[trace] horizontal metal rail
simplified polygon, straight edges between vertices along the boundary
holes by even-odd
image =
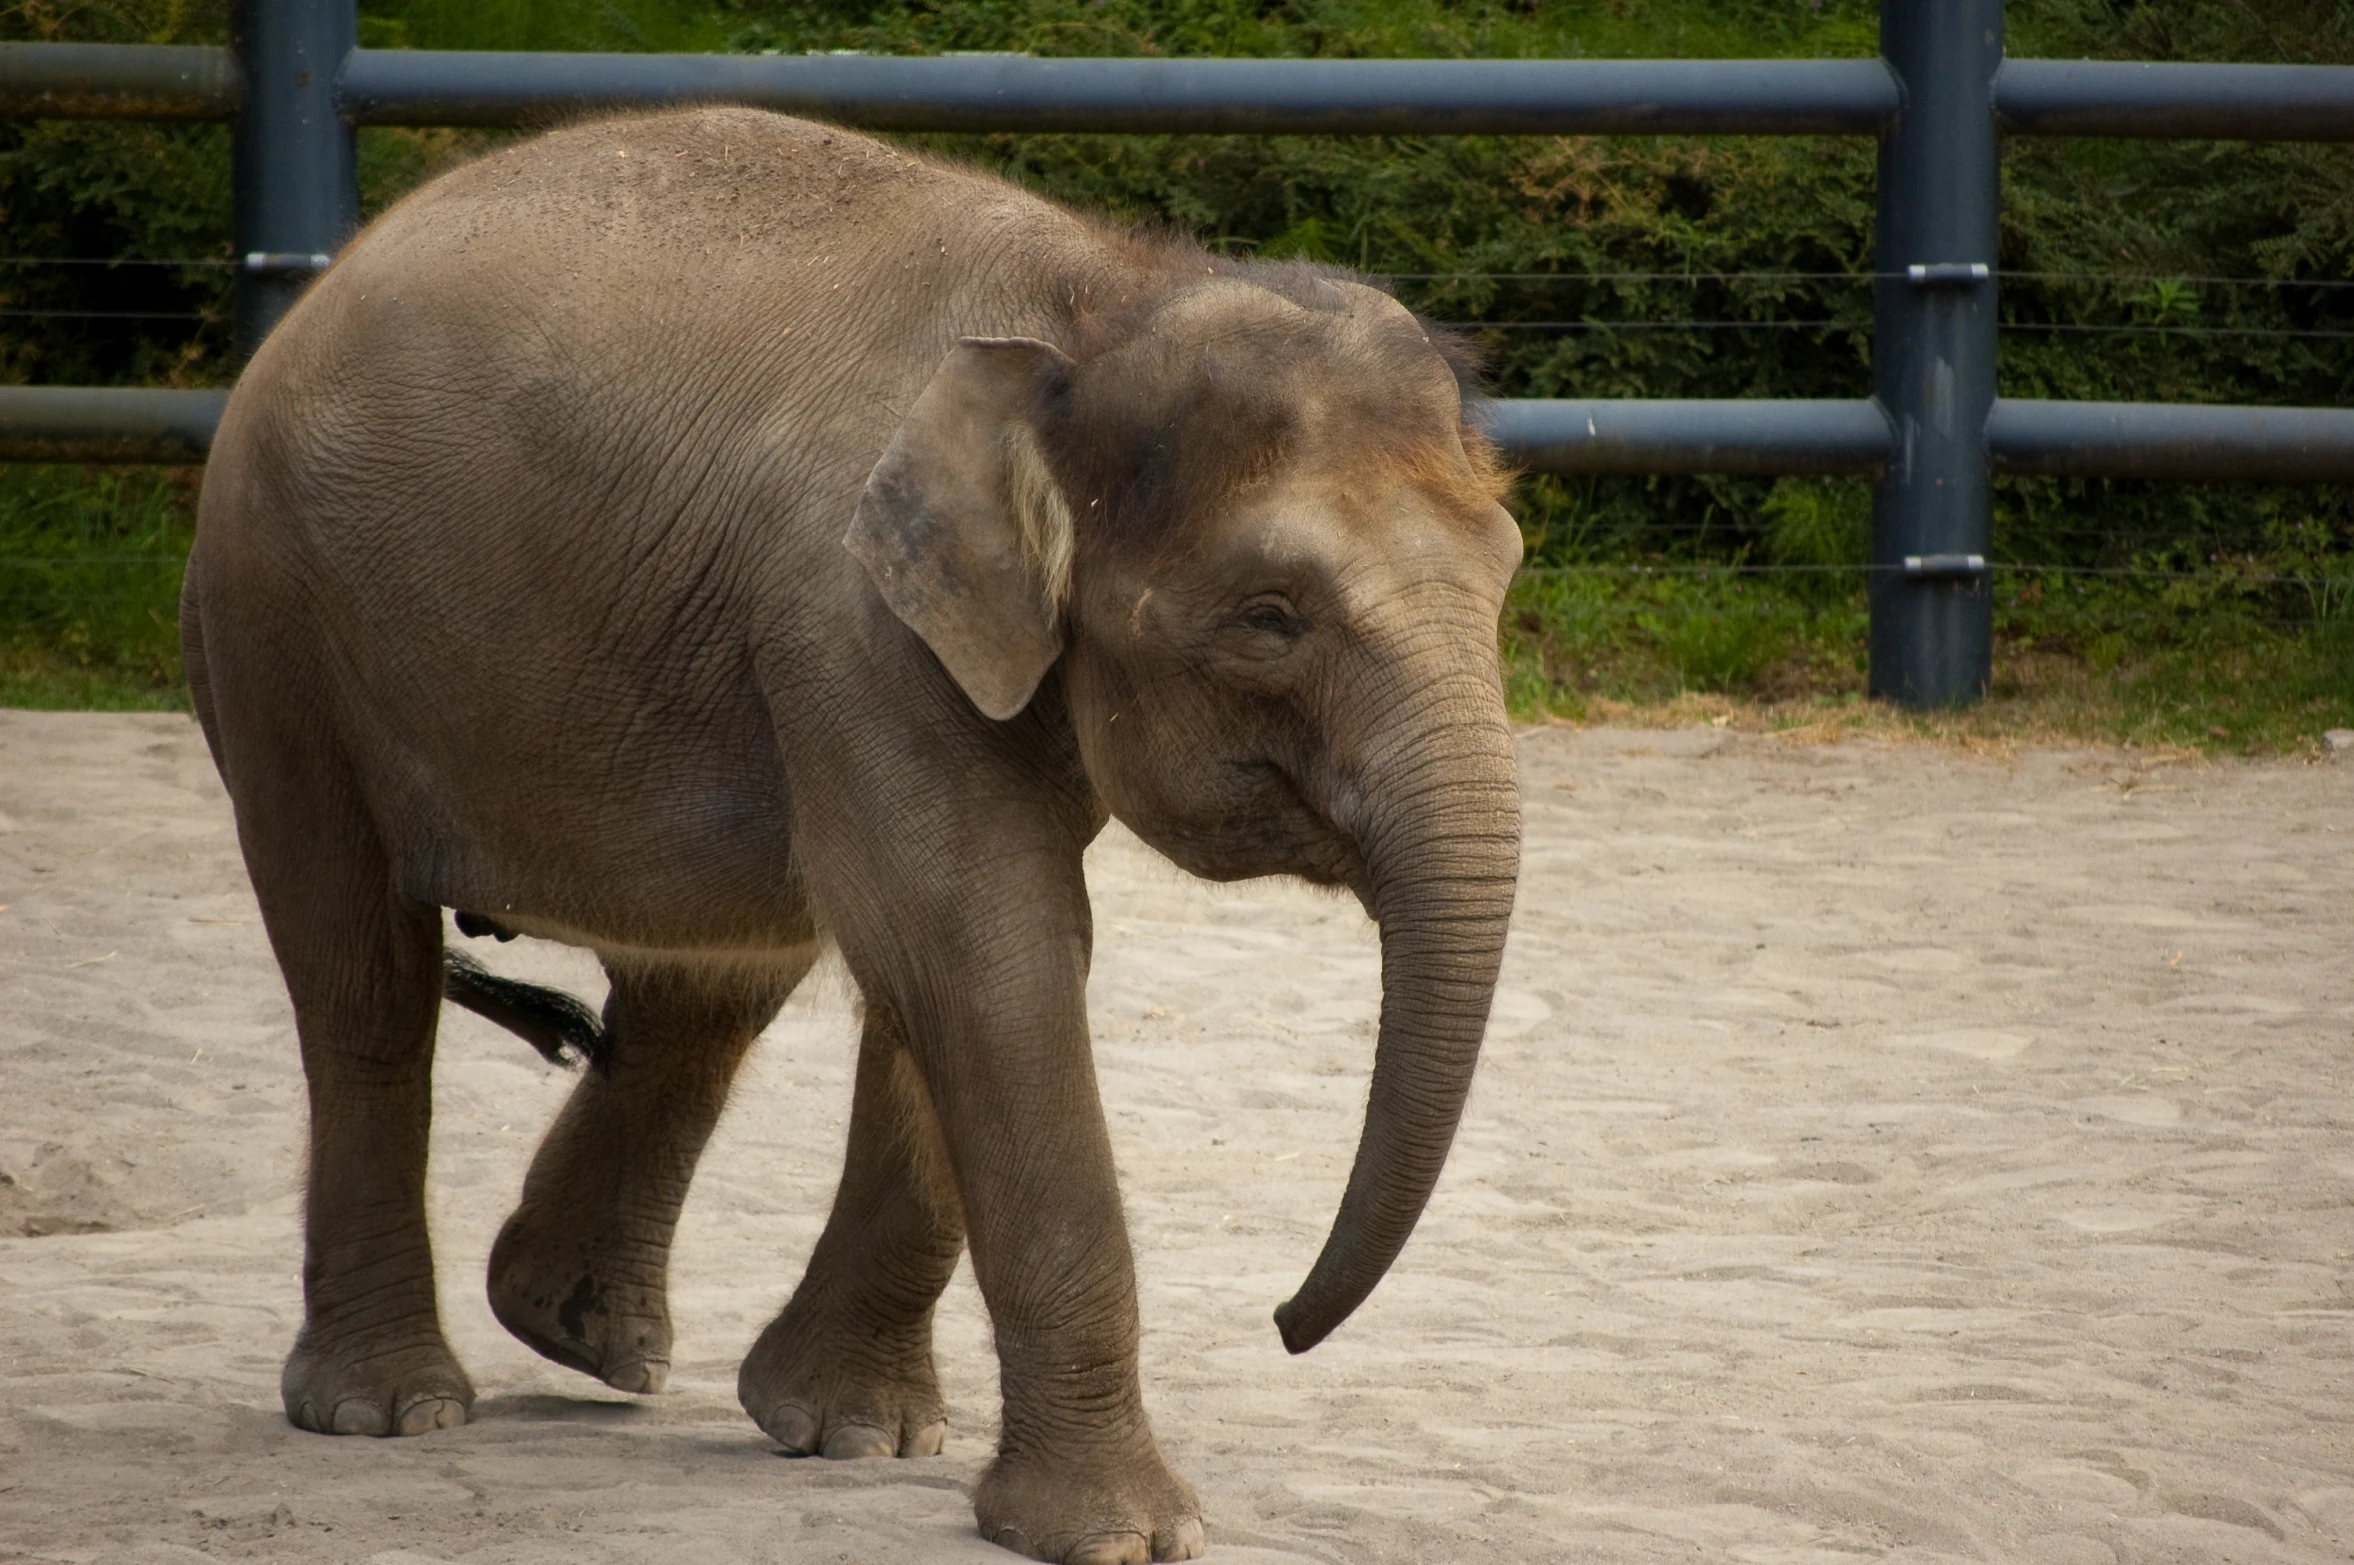
[[[233,51],[223,47],[0,42],[0,118],[95,118],[149,120],[229,120],[239,112],[244,98],[243,75]]]
[[[0,386],[0,461],[198,464],[205,461],[228,395],[221,390]]]
[[[1889,418],[1873,400],[1530,400],[1497,400],[1476,411],[1486,431],[1514,465],[1526,471],[1562,474],[1874,474],[1884,468],[1893,442]]]
[[[884,130],[1388,135],[1635,133],[1875,135],[1899,107],[1896,82],[1879,60],[1634,61],[1041,58],[1013,55],[910,57],[867,55],[761,56],[480,53],[357,50],[345,66],[340,89],[346,115],[356,124],[508,125],[633,106],[702,101],[741,103]]]
[[[2354,70],[2336,66],[2016,60],[2006,60],[1995,77],[1993,97],[1999,126],[2007,134],[2043,136],[2335,141],[2354,140]]]
[[[2008,474],[2113,478],[2338,482],[2354,481],[2354,409],[2227,406],[2000,399],[1992,406],[1985,441],[1995,471]]]
[[[538,125],[590,112],[700,102],[741,103],[888,131],[1043,131],[1383,135],[1635,133],[1876,135],[1899,107],[1895,80],[1878,59],[1707,61],[1158,59],[1001,56],[599,54],[353,49],[338,78],[338,102],[348,122],[366,125]],[[0,117],[229,119],[241,103],[241,81],[229,50],[188,47],[0,43]]]
[[[1882,471],[1894,451],[1890,421],[1874,400],[1527,400],[1487,402],[1474,414],[1511,463],[1526,472],[1561,474],[1869,475]],[[2108,478],[2354,481],[2354,410],[2005,400],[1994,403],[1986,441],[1996,471],[2010,474]],[[0,386],[0,461],[202,463],[228,396],[224,390]]]
[[[1873,401],[1689,400],[1621,401],[1501,400],[1480,405],[1474,413],[1511,463],[1525,471],[1549,473],[1872,473],[1885,464],[1890,446],[1889,423]],[[204,459],[228,392],[129,388],[0,387],[0,461],[201,463]]]
[[[695,102],[741,102],[881,130],[1196,132],[1319,134],[1880,134],[1898,112],[1898,85],[1879,59],[1690,61],[1592,60],[1252,60],[958,56],[501,53],[356,49],[346,58],[337,88],[343,114],[352,124],[535,125],[589,112]],[[2354,73],[2340,67],[2012,59],[1996,75],[1994,105],[2005,132],[2019,135],[2354,140]],[[233,52],[217,47],[0,42],[0,118],[232,119],[244,97]]]

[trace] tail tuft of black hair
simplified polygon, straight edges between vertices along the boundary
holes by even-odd
[[[599,1016],[580,1000],[562,991],[497,976],[463,953],[444,950],[444,998],[519,1035],[551,1063],[568,1067],[583,1062],[602,1073],[609,1064],[607,1037]]]

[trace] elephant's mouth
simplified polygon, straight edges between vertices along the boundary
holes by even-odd
[[[1287,768],[1268,758],[1227,760],[1218,770],[1222,781],[1215,808],[1196,820],[1171,823],[1164,833],[1153,833],[1153,845],[1190,873],[1217,882],[1273,875],[1291,875],[1320,886],[1347,886],[1363,900],[1369,880],[1352,836],[1312,803]]]

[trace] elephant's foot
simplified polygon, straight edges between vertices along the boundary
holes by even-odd
[[[434,1325],[420,1332],[357,1334],[326,1343],[306,1324],[282,1371],[281,1390],[287,1418],[296,1426],[314,1432],[340,1435],[407,1436],[464,1425],[475,1393],[469,1379]]]
[[[664,1390],[670,1366],[672,1336],[667,1307],[665,1268],[609,1239],[587,1239],[548,1229],[521,1210],[507,1220],[493,1248],[488,1269],[488,1297],[497,1320],[513,1335],[547,1359],[592,1376],[621,1391],[650,1394]]]
[[[882,1331],[806,1320],[798,1298],[762,1334],[739,1370],[739,1401],[757,1425],[789,1454],[844,1458],[934,1456],[942,1452],[946,1433],[946,1410],[930,1351],[928,1323],[914,1331]]]
[[[981,1534],[1002,1546],[1035,1559],[1069,1565],[1132,1565],[1199,1558],[1206,1547],[1198,1500],[1188,1484],[1170,1470],[1147,1434],[1118,1459],[1053,1450],[1001,1455],[981,1480],[975,1495],[975,1511]]]

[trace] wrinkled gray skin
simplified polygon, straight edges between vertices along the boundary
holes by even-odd
[[[232,397],[208,471],[184,609],[188,670],[297,1019],[311,1107],[304,1325],[283,1374],[289,1418],[314,1431],[404,1435],[462,1423],[473,1392],[439,1327],[422,1195],[445,906],[599,951],[611,975],[609,1070],[584,1077],[540,1149],[490,1263],[498,1317],[537,1351],[629,1391],[659,1390],[667,1370],[666,1253],[687,1183],[743,1054],[831,938],[866,1001],[845,1172],[804,1280],[742,1366],[743,1406],[787,1450],[835,1457],[932,1454],[946,1426],[929,1344],[932,1306],[968,1243],[1001,1356],[1003,1442],[974,1499],[984,1535],[1045,1560],[1180,1560],[1204,1547],[1197,1498],[1163,1460],[1140,1403],[1133,1276],[1083,1008],[1092,929],[1081,852],[1110,814],[1200,876],[1293,875],[1352,891],[1381,926],[1384,1004],[1364,1135],[1331,1240],[1279,1325],[1300,1352],[1360,1303],[1403,1245],[1439,1173],[1470,1081],[1513,899],[1519,823],[1494,636],[1519,537],[1461,423],[1456,374],[1405,310],[1362,285],[1112,233],[998,182],[829,129],[744,110],[590,124],[496,154],[416,193],[363,235],[263,346]]]

